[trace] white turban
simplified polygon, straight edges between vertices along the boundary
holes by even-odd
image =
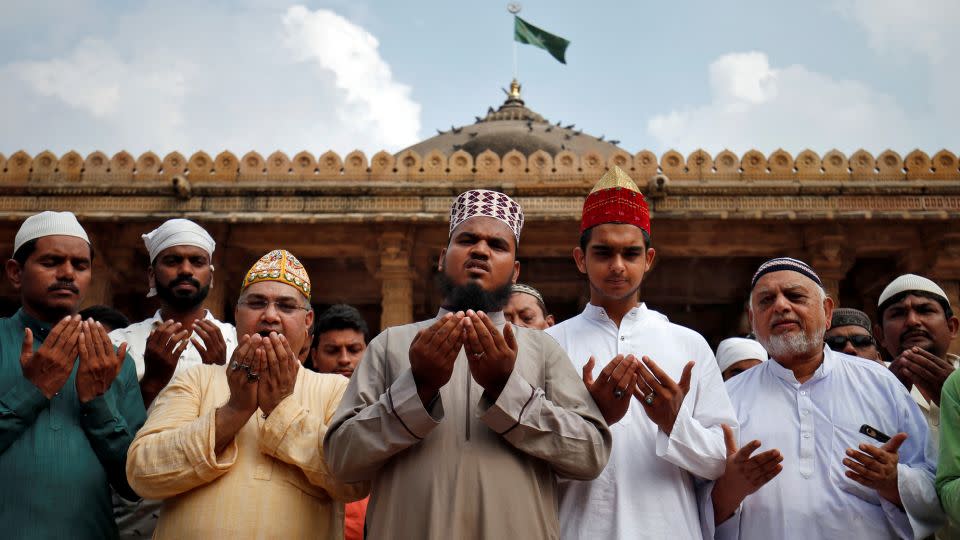
[[[89,244],[90,242],[87,234],[73,213],[68,211],[63,212],[45,211],[29,217],[25,220],[16,234],[14,245],[14,255],[26,242],[47,236],[61,235],[81,238]]]
[[[205,250],[211,259],[216,245],[214,240],[206,230],[192,221],[185,219],[178,218],[168,220],[156,229],[142,236],[152,264],[161,252],[173,246],[193,246]],[[151,282],[148,297],[156,296],[155,284]]]
[[[902,293],[910,291],[919,291],[929,293],[937,296],[941,298],[950,306],[949,300],[943,289],[930,279],[914,274],[906,274],[898,277],[891,282],[882,292],[878,300],[878,307],[883,305],[887,300]]]
[[[768,358],[768,354],[760,343],[751,339],[734,337],[723,340],[719,345],[716,354],[717,360],[721,373],[734,364],[743,360],[752,359],[757,359],[765,362]]]

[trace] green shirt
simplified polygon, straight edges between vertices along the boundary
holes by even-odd
[[[117,528],[112,517],[110,485],[129,498],[137,498],[126,481],[125,466],[127,449],[146,416],[132,358],[126,357],[120,373],[106,393],[85,404],[80,404],[76,390],[76,366],[59,393],[49,400],[23,374],[19,359],[26,326],[32,329],[35,351],[47,336],[52,325],[35,320],[20,309],[12,318],[0,319],[0,536],[13,539],[30,538],[104,539],[117,537]]]

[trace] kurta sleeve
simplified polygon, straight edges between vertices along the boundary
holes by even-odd
[[[4,389],[0,390],[0,453],[6,451],[36,420],[41,411],[49,405],[49,401],[32,382],[21,375],[13,377],[13,384]]]
[[[133,360],[127,355],[119,374],[112,384],[108,392],[80,405],[81,424],[90,444],[107,474],[109,481],[116,491],[126,498],[133,500],[138,498],[128,483],[125,471],[128,450],[137,432],[144,423],[146,415],[137,379]]]
[[[697,355],[697,360],[691,375],[691,387],[684,399],[672,430],[669,436],[661,430],[657,430],[656,455],[700,478],[714,480],[723,474],[726,462],[726,451],[721,424],[726,424],[736,430],[738,425],[735,413],[725,387],[716,361],[707,345],[703,343],[702,351]]]
[[[954,522],[960,522],[960,372],[953,372],[944,385],[941,397],[940,424],[940,447],[939,460],[936,477],[936,487],[943,509],[948,517]]]
[[[358,482],[368,480],[394,455],[418,443],[438,425],[443,417],[443,408],[439,398],[429,413],[420,400],[411,370],[406,367],[393,382],[386,377],[391,333],[389,329],[375,338],[368,347],[362,360],[353,374],[324,439],[324,451],[328,465],[335,476],[346,482]],[[400,339],[397,354],[407,354],[410,344]]]
[[[543,355],[545,374],[545,388],[535,387],[525,380],[519,367],[515,368],[503,390],[495,402],[485,391],[478,405],[478,414],[484,423],[520,451],[549,463],[559,476],[577,480],[592,480],[600,474],[607,463],[612,445],[610,431],[568,357],[554,340],[544,334],[544,338],[536,341],[540,347],[527,351],[521,350],[521,354]],[[537,362],[534,358],[518,358],[517,362]]]
[[[324,458],[323,439],[336,406],[340,401],[349,381],[345,377],[329,378],[337,383],[322,383],[316,387],[310,387],[309,391],[321,393],[327,408],[315,411],[309,410],[291,396],[281,402],[270,414],[260,429],[259,445],[261,452],[301,469],[310,483],[322,488],[334,499],[344,502],[350,502],[364,498],[369,493],[369,484],[365,482],[346,484],[333,477]]]
[[[205,366],[196,366],[177,375],[157,397],[145,424],[130,446],[127,462],[127,477],[132,488],[142,497],[152,499],[166,499],[213,481],[227,472],[236,460],[238,449],[234,440],[221,455],[217,455],[215,449],[216,409],[201,413],[201,393]]]

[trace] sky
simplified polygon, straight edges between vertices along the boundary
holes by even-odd
[[[514,72],[513,22],[504,2],[479,1],[265,0],[0,0],[0,153],[54,151],[156,153],[205,151],[212,156],[227,149],[239,156],[253,149],[263,154],[362,150],[370,155],[382,149],[395,152],[451,127],[470,123],[501,103]],[[889,147],[904,155],[918,147],[931,155],[944,148],[960,154],[960,31],[960,2],[953,0],[761,0],[592,1],[523,1],[521,16],[533,24],[571,40],[566,66],[528,44],[516,46],[518,73],[527,105],[553,122],[573,123],[591,134],[617,140],[627,152],[677,150],[686,155],[701,147],[714,155],[725,148],[741,154],[753,147],[767,154],[781,148],[795,155],[808,148],[822,154],[835,148],[849,155],[861,147],[876,155]]]

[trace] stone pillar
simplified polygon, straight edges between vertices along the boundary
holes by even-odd
[[[381,234],[378,240],[380,256],[379,261],[379,270],[376,276],[381,282],[382,300],[381,329],[413,322],[413,280],[414,274],[410,265],[410,240],[407,232],[389,231]]]

